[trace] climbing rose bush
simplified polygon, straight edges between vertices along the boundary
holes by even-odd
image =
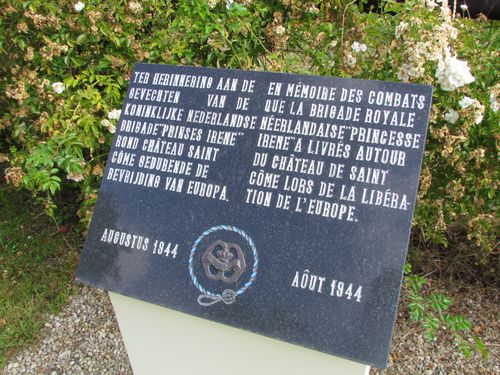
[[[435,86],[432,110],[414,224],[425,240],[446,246],[450,227],[460,227],[477,246],[474,256],[477,262],[486,262],[494,253],[499,174],[498,161],[498,116],[500,85],[497,80],[499,40],[498,24],[484,19],[472,20],[454,14],[443,1],[408,0],[403,3],[383,1],[378,12],[363,12],[363,1],[301,1],[201,0],[97,1],[39,0],[25,1],[5,0],[0,6],[0,107],[0,162],[7,163],[3,178],[12,185],[32,191],[42,201],[47,212],[57,218],[59,193],[66,191],[77,192],[80,205],[79,215],[84,228],[89,221],[133,63],[137,61],[301,73],[431,84]]]

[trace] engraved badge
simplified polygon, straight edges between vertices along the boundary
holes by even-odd
[[[193,284],[202,293],[198,297],[198,303],[202,306],[210,306],[222,301],[224,304],[231,305],[240,296],[252,286],[257,277],[259,261],[257,250],[254,242],[247,233],[236,227],[228,225],[218,225],[205,230],[194,242],[190,253],[188,267]],[[252,264],[251,268],[247,269],[247,263]],[[209,285],[211,290],[207,289],[204,285]]]
[[[246,267],[244,255],[239,245],[233,243],[229,243],[221,240],[217,240],[208,247],[203,254],[201,259],[205,275],[212,280],[220,280],[229,284],[237,281],[244,271]]]

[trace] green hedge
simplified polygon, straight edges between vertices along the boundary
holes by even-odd
[[[435,88],[430,126],[414,222],[426,239],[445,246],[449,227],[457,225],[466,229],[468,237],[477,243],[479,259],[485,259],[494,251],[496,210],[498,206],[498,112],[500,88],[497,73],[499,69],[499,28],[491,21],[453,18],[449,9],[438,1],[408,0],[403,4],[385,0],[379,13],[362,12],[363,4],[344,0],[320,1],[244,1],[212,0],[88,1],[84,2],[45,0],[24,1],[6,0],[0,8],[0,90],[4,93],[0,98],[0,159],[10,163],[4,176],[8,182],[33,191],[43,201],[49,215],[58,213],[54,198],[59,190],[78,189],[81,206],[79,212],[83,225],[89,222],[116,123],[116,109],[120,108],[133,64],[137,61],[289,72],[433,84]]]

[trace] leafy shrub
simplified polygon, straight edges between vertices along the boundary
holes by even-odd
[[[427,241],[447,245],[446,231],[454,224],[466,228],[468,237],[477,243],[479,262],[494,251],[498,180],[498,98],[500,91],[497,75],[498,67],[499,28],[492,21],[453,18],[446,5],[431,0],[383,1],[379,13],[362,12],[363,3],[344,0],[306,2],[295,0],[266,1],[248,0],[205,0],[96,1],[81,2],[48,0],[15,1],[8,0],[0,7],[0,90],[5,94],[0,97],[0,141],[1,159],[8,159],[10,164],[5,177],[9,183],[32,190],[44,203],[48,213],[55,216],[57,206],[53,199],[61,189],[78,188],[81,205],[79,213],[83,224],[89,222],[116,123],[116,108],[120,107],[133,64],[138,61],[278,71],[433,84],[435,88],[431,119],[414,222]]]
[[[436,337],[436,333],[440,330],[448,330],[451,334],[458,350],[468,358],[473,351],[479,352],[484,359],[488,358],[489,353],[481,339],[472,332],[472,323],[461,315],[450,314],[446,312],[453,302],[443,294],[435,292],[425,295],[423,289],[430,281],[426,278],[412,273],[411,265],[407,262],[404,272],[406,276],[405,283],[405,297],[409,300],[407,305],[411,320],[420,324],[424,331],[424,336],[428,341],[432,341]]]

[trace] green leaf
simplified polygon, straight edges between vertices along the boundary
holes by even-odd
[[[434,293],[428,297],[428,301],[431,306],[436,312],[441,313],[444,311],[451,305],[452,301],[442,294],[436,293]]]
[[[84,44],[87,38],[87,34],[81,34],[77,37],[76,42],[76,43],[80,45]]]
[[[404,274],[406,275],[410,275],[412,271],[412,266],[408,261],[405,265],[404,270]]]
[[[420,297],[420,299],[424,299],[420,296],[414,296],[414,300],[408,304],[409,311],[410,313],[410,317],[413,321],[418,322],[422,320],[424,316],[425,312],[425,308],[424,304],[420,301],[418,297]]]
[[[477,348],[481,355],[484,360],[487,360],[489,356],[489,352],[484,344],[480,338],[474,335],[472,336]]]

